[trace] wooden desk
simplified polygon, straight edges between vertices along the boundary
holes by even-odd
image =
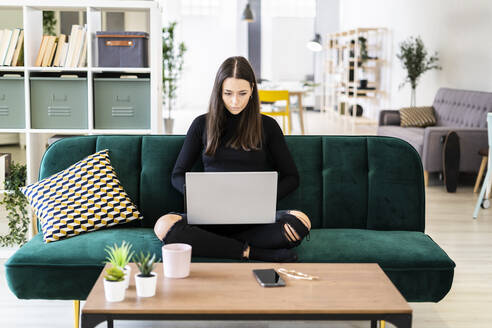
[[[371,327],[376,327],[378,320],[385,320],[400,328],[411,328],[412,309],[378,265],[373,263],[284,263],[191,263],[190,277],[183,279],[172,279],[163,277],[162,263],[158,263],[154,271],[158,274],[156,296],[148,298],[139,298],[136,294],[134,276],[131,277],[125,300],[121,302],[112,303],[105,301],[102,272],[91,291],[82,310],[82,328],[91,328],[104,321],[108,321],[108,327],[113,327],[113,320],[262,320],[366,320],[371,322]],[[281,268],[280,267],[318,276],[319,280],[307,281],[284,277],[286,287],[266,288],[259,286],[252,273],[253,269]],[[132,263],[132,273],[137,271],[136,265]]]

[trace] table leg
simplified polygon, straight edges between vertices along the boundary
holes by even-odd
[[[105,321],[107,322],[107,327],[109,328],[113,328],[113,320],[112,318],[108,318],[108,315],[102,314],[82,314],[81,327],[82,328],[93,328],[97,326],[99,324]]]
[[[300,93],[297,95],[298,97],[299,115],[301,131],[302,135],[306,134],[305,133],[304,129],[303,112],[302,98],[302,94]]]
[[[390,315],[385,321],[390,322],[398,328],[411,328],[412,324],[412,315],[411,314],[407,315]]]

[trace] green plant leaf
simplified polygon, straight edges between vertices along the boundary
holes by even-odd
[[[30,219],[27,210],[28,202],[26,198],[20,190],[20,187],[24,186],[26,181],[26,165],[22,164],[18,164],[11,162],[9,169],[10,173],[5,179],[5,190],[7,191],[0,200],[0,206],[4,206],[7,212],[8,225],[9,231],[4,235],[0,236],[0,246],[7,246],[22,245],[27,242],[27,236]]]
[[[106,269],[104,278],[109,281],[119,282],[124,280],[124,273],[121,269],[117,267],[112,266],[107,269]]]
[[[436,51],[432,56],[428,55],[423,42],[420,37],[410,37],[401,43],[400,46],[399,52],[396,56],[401,62],[403,68],[407,71],[407,75],[405,79],[399,87],[400,88],[409,83],[412,89],[416,89],[419,79],[423,73],[431,69],[441,70],[442,68],[437,64],[438,60],[438,54]]]
[[[108,255],[106,259],[105,263],[111,263],[113,266],[123,268],[129,263],[135,252],[131,251],[132,245],[123,240],[122,245],[118,247],[116,243],[112,246],[106,246],[105,251]]]
[[[152,271],[155,265],[156,259],[155,253],[154,255],[153,253],[151,257],[150,251],[145,254],[141,251],[139,254],[134,257],[134,261],[136,264],[140,272],[142,277],[148,277],[152,276]]]

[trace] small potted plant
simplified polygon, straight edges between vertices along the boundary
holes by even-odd
[[[111,266],[106,270],[104,278],[104,288],[106,300],[109,302],[116,302],[123,301],[125,297],[126,286],[125,283],[124,273],[121,269],[117,267]]]
[[[106,263],[111,263],[115,267],[120,268],[124,272],[125,278],[125,287],[128,288],[130,279],[131,268],[128,264],[130,261],[134,253],[135,252],[131,251],[132,245],[123,240],[121,246],[114,245],[113,247],[107,246],[105,250],[108,255]]]
[[[135,282],[136,286],[137,296],[142,297],[151,297],[155,295],[156,290],[157,274],[154,272],[152,272],[155,264],[155,254],[150,255],[150,251],[145,255],[141,251],[139,255],[135,256],[134,260],[140,272],[139,274],[135,274]]]

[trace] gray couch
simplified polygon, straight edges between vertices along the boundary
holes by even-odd
[[[478,172],[481,158],[478,154],[479,148],[487,148],[487,127],[486,118],[487,112],[492,112],[492,93],[445,88],[439,88],[433,103],[437,122],[436,126],[423,128],[405,127],[400,127],[400,115],[398,110],[381,110],[379,120],[378,135],[396,137],[404,140],[411,144],[418,152],[422,160],[425,182],[427,186],[429,172],[442,172],[442,152],[441,137],[446,135],[451,130],[456,131],[460,139],[460,172]]]

